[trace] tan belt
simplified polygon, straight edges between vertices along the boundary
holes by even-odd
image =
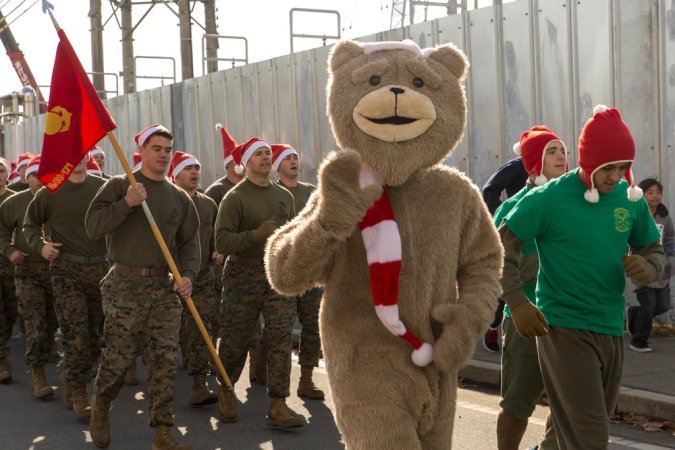
[[[258,257],[258,258],[254,257],[244,258],[233,254],[229,254],[228,261],[233,263],[240,264],[260,266],[264,265],[263,264],[263,258]]]
[[[118,263],[114,263],[113,268],[121,273],[128,275],[132,275],[142,277],[153,277],[164,276],[168,274],[168,267],[159,268],[155,268],[137,267],[129,266]]]

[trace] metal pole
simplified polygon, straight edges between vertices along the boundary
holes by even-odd
[[[106,98],[106,94],[104,76],[104,57],[102,28],[101,0],[90,0],[90,21],[91,31],[90,29],[92,60],[93,84],[100,98]]]
[[[123,64],[123,90],[124,94],[133,93],[136,91],[136,79],[134,61],[133,36],[132,21],[131,0],[124,0],[120,7],[121,13],[122,50]]]
[[[208,73],[216,72],[218,70],[217,51],[219,47],[219,43],[218,39],[207,38],[205,43],[206,45],[206,56],[207,60],[206,64]],[[215,0],[203,0],[205,13],[205,17],[206,35],[217,35],[216,15],[215,8]]]
[[[193,78],[193,56],[192,47],[191,24],[191,19],[190,4],[189,0],[178,0],[179,16],[180,40],[181,65],[182,73],[182,79],[184,80]]]

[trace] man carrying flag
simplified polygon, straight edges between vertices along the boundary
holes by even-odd
[[[85,224],[88,235],[93,238],[108,237],[108,256],[112,266],[101,285],[105,319],[104,330],[105,345],[91,400],[90,434],[97,447],[108,447],[110,440],[109,408],[122,387],[126,370],[139,354],[143,355],[149,374],[148,385],[150,426],[154,428],[153,449],[187,449],[189,446],[179,446],[169,432],[173,422],[173,389],[176,370],[176,357],[182,308],[176,294],[186,297],[192,294],[192,281],[200,271],[199,222],[196,209],[187,193],[166,180],[165,173],[171,159],[173,134],[161,124],[148,126],[134,137],[143,161],[140,171],[133,173],[139,183],[131,186],[126,175],[112,177],[95,196],[86,215]],[[145,200],[159,230],[181,270],[182,284],[178,285],[170,274],[166,261],[153,235],[141,206]]]
[[[90,412],[87,385],[92,377],[92,366],[96,367],[100,353],[100,340],[103,321],[99,283],[108,270],[105,240],[88,238],[84,225],[85,214],[90,203],[104,182],[101,178],[87,175],[86,165],[89,157],[87,153],[79,162],[63,187],[53,194],[44,189],[40,190],[29,204],[23,224],[23,232],[29,247],[51,263],[50,272],[55,298],[56,313],[63,338],[64,360],[64,371],[61,379],[64,386],[63,401],[79,418],[89,418]],[[47,242],[42,231],[45,225],[49,227],[52,242]]]

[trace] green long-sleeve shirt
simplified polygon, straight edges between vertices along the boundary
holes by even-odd
[[[13,183],[11,183],[6,187],[14,192],[19,192],[24,191],[29,189],[29,184],[23,181],[17,181]]]
[[[0,252],[9,259],[14,251],[18,250],[28,254],[26,260],[34,262],[42,262],[46,261],[39,252],[29,247],[24,235],[21,231],[25,214],[29,204],[33,198],[33,194],[30,190],[26,190],[11,196],[0,205]]]
[[[160,268],[168,265],[155,239],[144,213],[141,205],[130,208],[125,199],[129,183],[125,174],[113,177],[104,184],[92,201],[86,214],[85,223],[87,234],[93,238],[100,238],[107,235],[109,261],[130,266]],[[134,172],[138,182],[143,184],[147,193],[146,202],[163,237],[180,270],[182,275],[194,280],[200,268],[199,221],[195,207],[186,192],[164,179],[157,181],[145,177],[141,172]]]
[[[207,266],[211,258],[211,255],[215,248],[213,231],[218,209],[214,201],[209,197],[201,193],[197,192],[192,200],[195,205],[199,219],[200,226],[199,233],[201,252],[201,261],[200,270],[204,270]]]
[[[97,256],[106,254],[106,246],[104,238],[93,239],[88,236],[85,229],[85,216],[90,203],[105,181],[98,177],[88,175],[83,182],[79,183],[68,181],[55,193],[49,193],[45,187],[39,190],[29,205],[23,223],[23,233],[28,245],[39,253],[47,242],[44,238],[42,226],[47,224],[51,234],[51,242],[63,244],[57,249],[61,252],[86,257]]]
[[[228,191],[232,189],[236,184],[228,179],[226,176],[215,181],[206,189],[205,194],[209,197],[213,199],[217,207],[221,204],[220,203]]]
[[[267,186],[260,186],[245,179],[228,192],[221,202],[216,220],[215,235],[216,250],[225,255],[234,254],[246,258],[260,258],[264,257],[265,240],[259,241],[253,241],[251,231],[257,229],[262,223],[271,218],[275,219],[277,226],[281,226],[294,217],[295,213],[294,203],[292,194],[277,183],[271,183]]]
[[[300,182],[294,187],[287,186],[279,179],[279,184],[289,191],[293,196],[296,213],[298,213],[304,208],[308,201],[312,193],[316,190],[316,186],[308,183]]]

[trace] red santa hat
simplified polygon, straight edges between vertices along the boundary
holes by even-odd
[[[132,171],[137,171],[141,169],[142,163],[142,157],[139,152],[135,152],[132,156],[134,165]]]
[[[272,156],[272,167],[274,171],[278,171],[280,163],[287,157],[294,154],[298,156],[298,152],[290,146],[286,144],[271,144]]]
[[[29,162],[34,156],[31,152],[27,152],[20,155],[19,156],[16,165],[16,169],[17,171],[24,166],[26,166]]]
[[[32,157],[26,165],[25,176],[27,179],[29,175],[34,173],[37,174],[39,168],[41,157],[40,159],[40,154],[36,156]]]
[[[513,147],[514,152],[522,157],[524,166],[528,174],[536,173],[536,177],[534,181],[535,185],[540,186],[544,185],[548,181],[547,177],[543,174],[543,163],[548,146],[555,142],[559,142],[562,145],[566,156],[566,147],[560,138],[551,130],[547,127],[542,125],[536,125],[529,130],[522,133],[519,141]]]
[[[201,166],[197,158],[190,154],[180,151],[175,151],[170,164],[169,172],[169,176],[175,181],[175,179],[180,172],[187,167],[193,165]]]
[[[376,314],[383,325],[393,334],[411,345],[414,349],[411,355],[412,363],[423,368],[433,360],[433,346],[429,343],[423,342],[413,333],[407,329],[404,323],[400,320],[398,304],[400,275],[402,251],[401,238],[390,201],[385,189],[382,196],[373,203],[359,223],[359,226],[364,243],[369,270],[371,292]],[[363,168],[360,175],[360,184],[362,188],[377,183],[372,174]]]
[[[88,174],[95,175],[101,177],[102,175],[102,171],[100,167],[94,158],[90,155],[88,159],[86,167],[87,171]]]
[[[89,155],[92,156],[101,155],[105,156],[105,152],[104,151],[100,146],[96,145],[90,150],[89,151]]]
[[[246,165],[251,157],[255,152],[257,150],[263,147],[271,147],[268,143],[260,138],[254,137],[244,143],[239,145],[233,149],[232,156],[236,164],[235,171],[238,175],[243,173]]]
[[[215,125],[216,130],[220,131],[222,141],[223,153],[223,166],[226,167],[233,159],[232,152],[238,145],[236,141],[223,126],[220,122]]]
[[[622,119],[618,110],[602,105],[597,105],[593,111],[593,115],[584,125],[578,142],[579,156],[578,161],[585,174],[588,189],[584,194],[584,198],[591,203],[597,203],[599,199],[599,193],[594,185],[593,176],[601,167],[611,164],[632,163],[635,158],[635,144],[629,129]],[[629,185],[627,192],[628,200],[637,201],[642,197],[643,193],[641,189],[635,186],[631,166],[625,170],[624,176]]]
[[[154,124],[145,128],[135,135],[134,139],[136,143],[138,148],[142,147],[149,137],[155,133],[160,132],[171,133],[167,128],[160,124]]]

